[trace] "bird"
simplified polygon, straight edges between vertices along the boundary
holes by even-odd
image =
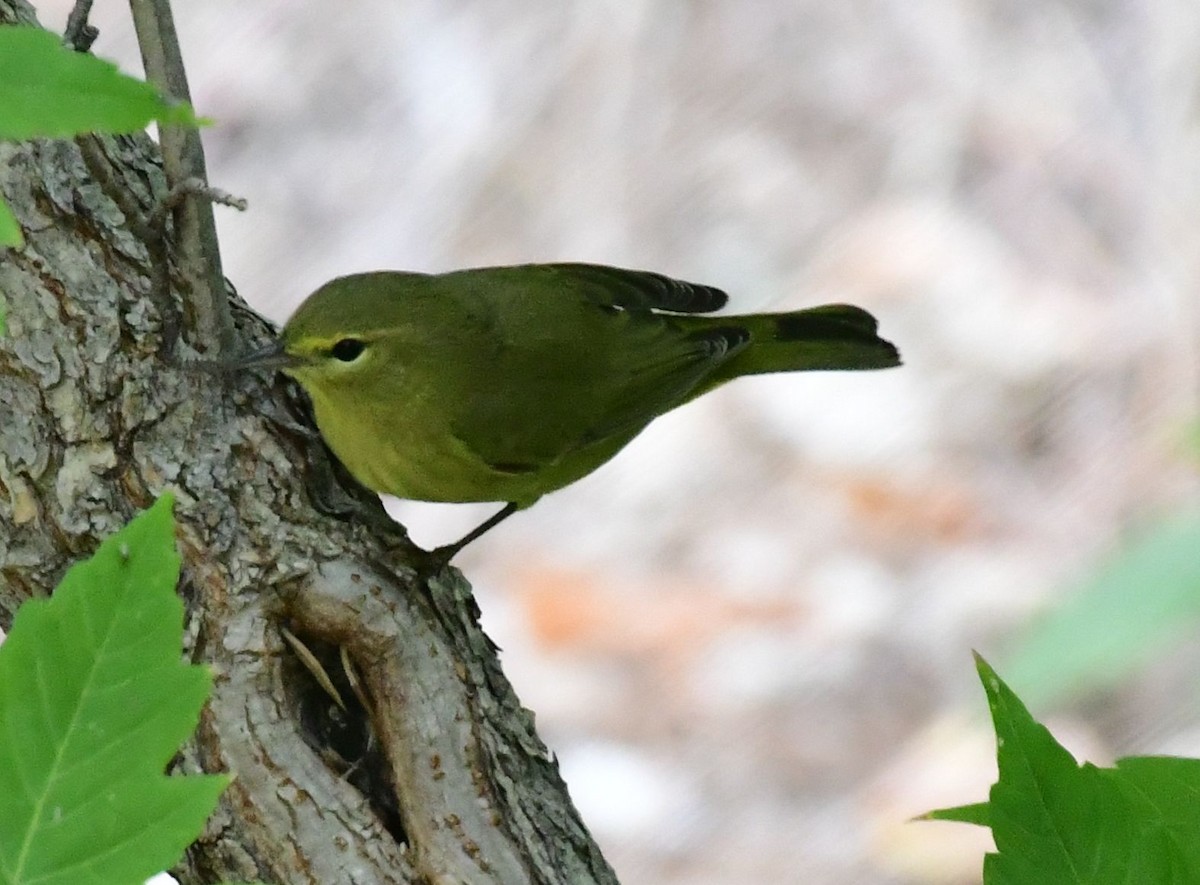
[[[237,368],[277,368],[298,382],[310,398],[317,427],[327,445],[357,481],[374,492],[427,502],[503,502],[503,508],[457,541],[429,552],[437,568],[506,518],[604,465],[656,418],[740,376],[790,371],[883,369],[901,365],[898,348],[877,334],[877,321],[867,310],[847,304],[829,304],[788,312],[714,316],[729,300],[724,290],[651,272],[584,263],[548,263],[473,268],[435,274],[381,270],[342,276],[321,286],[301,303],[271,346],[236,361]]]

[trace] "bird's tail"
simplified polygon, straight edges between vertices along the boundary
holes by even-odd
[[[742,375],[805,370],[859,370],[888,368],[900,365],[900,354],[893,344],[877,335],[877,320],[865,310],[851,305],[833,304],[788,313],[747,315],[704,319],[724,325],[745,327],[750,333],[751,343],[715,373],[707,389]]]

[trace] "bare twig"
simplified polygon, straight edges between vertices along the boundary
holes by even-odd
[[[157,204],[153,211],[147,216],[125,187],[114,180],[109,159],[99,135],[85,134],[75,137],[85,164],[104,193],[112,199],[125,216],[127,226],[143,243],[148,250],[152,298],[158,306],[162,320],[162,334],[159,352],[161,359],[172,360],[176,355],[176,348],[182,327],[182,316],[178,303],[172,296],[170,285],[170,252],[168,248],[167,214],[177,208],[189,194],[244,211],[248,201],[216,188],[209,187],[197,178],[184,180],[174,187]],[[220,361],[192,362],[194,368],[219,367],[225,364]]]
[[[280,626],[280,631],[283,638],[291,647],[305,667],[316,680],[320,686],[337,705],[342,711],[346,710],[346,705],[336,687],[318,659],[298,637],[285,627]]]
[[[159,353],[163,359],[172,359],[183,323],[178,304],[172,296],[170,284],[170,261],[165,228],[165,216],[155,212],[149,219],[125,187],[114,180],[109,159],[99,136],[90,133],[75,137],[85,166],[106,195],[114,201],[125,217],[125,224],[144,244],[148,252],[152,299],[158,307],[162,323]]]
[[[91,132],[76,136],[75,140],[88,171],[105,195],[112,199],[125,217],[125,226],[153,251],[154,244],[150,242],[154,233],[144,210],[125,185],[114,178],[110,159],[106,153],[101,137]],[[165,276],[166,263],[165,255],[161,265]]]
[[[173,209],[178,265],[185,284],[189,289],[186,300],[194,318],[194,341],[198,348],[214,356],[232,351],[234,344],[234,331],[226,294],[213,213],[210,200],[193,192]],[[147,78],[158,86],[165,96],[182,101],[191,101],[185,71],[168,0],[129,0]],[[165,174],[172,193],[184,182],[195,178],[205,188],[207,180],[200,134],[192,127],[159,125],[160,139]]]
[[[170,191],[161,201],[149,220],[150,224],[161,224],[165,219],[166,213],[179,207],[188,196],[196,196],[213,203],[230,207],[242,212],[248,208],[248,201],[244,198],[238,197],[226,191],[210,186],[198,178],[189,178],[174,185]]]
[[[373,722],[375,719],[375,713],[373,704],[368,696],[352,660],[345,646],[340,646],[339,651],[340,659],[344,674],[356,697]]]
[[[88,52],[99,35],[99,30],[88,22],[88,17],[94,0],[76,0],[74,5],[68,17],[63,36],[63,44],[79,52]]]

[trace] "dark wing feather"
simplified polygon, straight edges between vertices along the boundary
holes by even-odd
[[[706,313],[718,310],[726,305],[729,296],[718,288],[679,280],[656,273],[582,263],[556,263],[541,265],[526,265],[521,270],[561,278],[561,288],[565,291],[576,291],[596,305],[632,311],[647,311],[656,310],[674,313]]]

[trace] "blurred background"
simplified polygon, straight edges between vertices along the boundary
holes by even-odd
[[[658,421],[610,465],[506,523],[459,557],[517,689],[557,755],[583,815],[626,885],[779,882],[897,885],[977,883],[988,833],[962,824],[908,822],[928,808],[983,800],[995,774],[994,746],[969,651],[982,651],[1072,751],[1102,765],[1131,752],[1200,754],[1200,521],[1196,516],[1200,391],[1200,8],[1191,0],[745,0],[497,0],[488,4],[443,0],[209,0],[175,5],[196,108],[217,121],[205,134],[211,182],[250,200],[248,213],[217,209],[226,273],[249,302],[278,322],[328,277],[368,269],[442,270],[484,264],[573,259],[645,268],[726,288],[737,311],[790,309],[826,301],[850,301],[872,310],[907,362],[891,372],[745,379]],[[425,547],[451,541],[495,508],[398,504],[394,511]],[[141,73],[124,3],[99,3],[97,53]],[[41,2],[42,23],[61,30],[69,2]]]

